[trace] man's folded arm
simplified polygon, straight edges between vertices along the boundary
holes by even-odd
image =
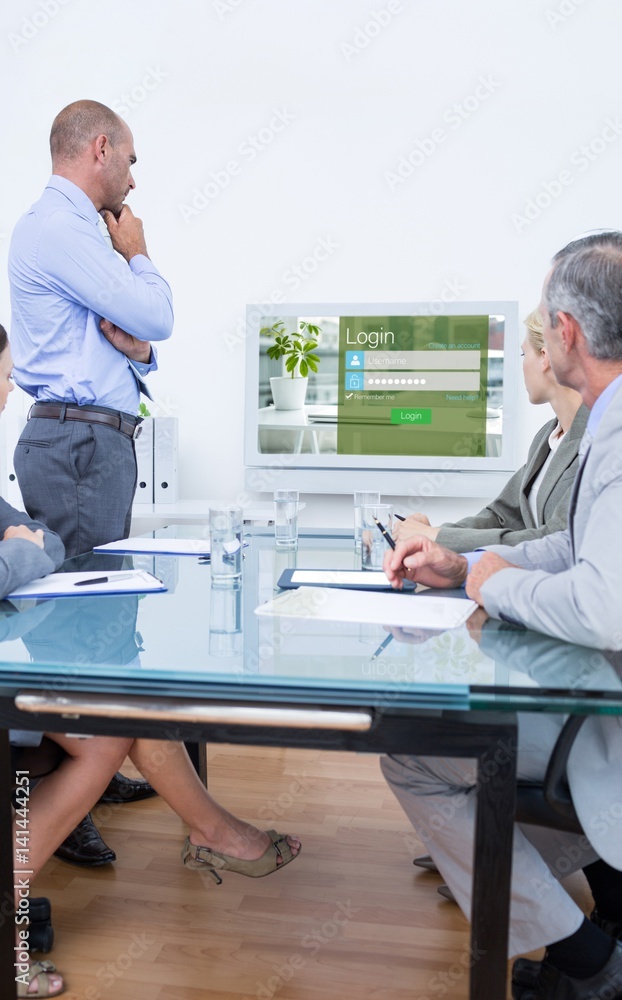
[[[48,220],[41,238],[37,260],[43,278],[48,280],[51,287],[101,316],[143,341],[160,341],[168,339],[172,335],[173,323],[172,293],[168,284],[148,258],[137,254],[128,264],[105,243],[94,226],[78,216],[58,213]]]

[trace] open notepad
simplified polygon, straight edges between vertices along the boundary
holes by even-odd
[[[208,556],[210,552],[210,537],[201,539],[134,537],[112,542],[95,547],[93,552],[108,553],[170,555]]]
[[[255,614],[323,621],[336,621],[416,628],[447,629],[461,626],[477,607],[476,602],[465,598],[389,593],[331,589],[326,587],[312,587],[306,586],[283,594],[255,609]]]
[[[167,587],[158,578],[147,572],[138,570],[107,571],[100,573],[96,571],[65,573],[55,573],[17,588],[7,596],[11,599],[27,599],[69,597],[83,597],[89,595],[120,594],[139,594],[158,591],[166,591]]]

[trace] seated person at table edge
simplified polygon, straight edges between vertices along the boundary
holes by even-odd
[[[65,552],[61,539],[40,522],[32,520],[24,513],[16,510],[0,498],[0,593],[0,599],[20,585],[51,573],[63,563]],[[12,368],[12,358],[5,329],[0,324],[0,411],[4,409],[9,393],[15,388],[11,378]]]
[[[609,232],[576,240],[557,254],[545,282],[542,301],[543,334],[551,366],[559,382],[578,390],[590,412],[565,530],[512,547],[499,546],[464,557],[422,536],[413,536],[385,557],[385,571],[397,587],[405,577],[435,586],[457,586],[466,581],[466,592],[493,616],[560,638],[606,650],[622,650],[619,585],[622,550],[621,500],[622,496],[622,232]],[[510,922],[510,953],[515,955],[546,946],[546,955],[534,981],[522,988],[514,976],[514,1000],[622,1000],[622,944],[618,938],[622,884],[622,844],[618,806],[622,752],[622,726],[618,715],[588,715],[568,760],[568,783],[585,836],[580,839],[592,882],[613,899],[606,923],[588,920],[557,883],[555,861],[562,856],[564,840],[561,831],[540,830],[540,841],[516,824],[514,833]],[[470,761],[396,756],[383,759],[383,772],[466,914],[470,909],[471,882],[477,773]],[[540,730],[532,743],[519,719],[518,775],[535,780],[543,776],[550,747]],[[592,654],[586,650],[586,670],[591,669]]]
[[[385,570],[393,585],[400,587],[403,577],[436,587],[456,587],[466,582],[466,593],[492,616],[567,640],[604,649],[622,649],[622,627],[620,623],[620,569],[622,565],[622,344],[622,233],[612,232],[575,241],[556,255],[544,287],[540,311],[544,322],[543,335],[551,367],[558,381],[579,391],[590,413],[580,452],[581,461],[570,503],[567,529],[511,547],[498,545],[466,556],[451,551],[418,534],[401,543],[385,558]]]
[[[456,552],[467,552],[481,546],[495,544],[514,545],[566,528],[569,502],[578,463],[579,445],[587,423],[589,412],[581,403],[580,394],[573,389],[559,384],[552,371],[542,336],[542,319],[536,310],[525,319],[527,333],[522,346],[524,379],[530,402],[536,404],[549,403],[557,416],[538,431],[531,444],[527,461],[510,479],[497,498],[477,514],[433,528],[425,514],[415,513],[402,522],[397,521],[393,531],[394,539],[402,541],[414,534],[421,534]]]

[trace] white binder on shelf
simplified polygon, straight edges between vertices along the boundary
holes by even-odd
[[[0,433],[2,442],[2,463],[0,495],[12,506],[19,510],[25,510],[14,466],[14,454],[16,446],[27,420],[26,416],[11,412],[5,413],[0,424],[1,429]]]
[[[176,503],[179,498],[178,473],[178,419],[174,417],[157,417],[154,421],[154,503]]]
[[[154,500],[154,419],[146,418],[140,425],[141,431],[135,442],[135,448],[137,464],[137,485],[134,499],[134,503],[142,503],[153,504]]]

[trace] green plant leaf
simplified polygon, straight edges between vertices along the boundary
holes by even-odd
[[[309,368],[307,361],[303,359],[300,363],[300,374],[303,378],[307,377]]]

